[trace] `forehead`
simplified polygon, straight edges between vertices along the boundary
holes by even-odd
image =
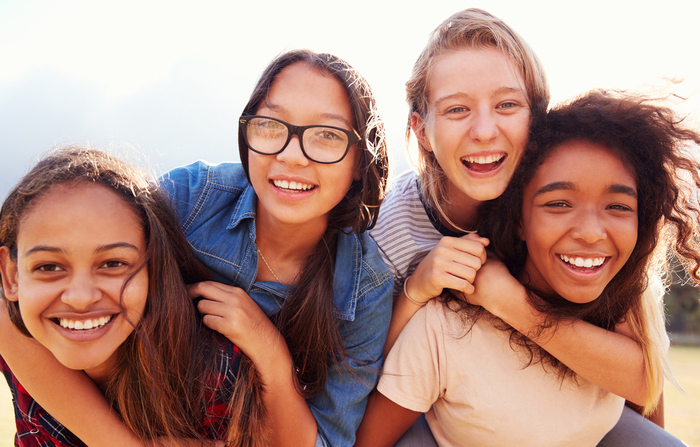
[[[143,229],[141,221],[125,199],[108,187],[88,182],[80,182],[71,184],[57,185],[33,201],[31,205],[21,217],[19,224],[18,241],[32,239],[52,240],[67,237],[86,240],[90,237],[100,238],[129,237],[143,237]]]
[[[446,51],[435,57],[429,73],[427,85],[429,103],[446,94],[450,94],[460,91],[473,95],[480,94],[489,94],[498,89],[507,88],[520,90],[524,95],[526,91],[523,74],[511,60],[508,56],[494,46],[486,46],[482,47],[466,47]]]
[[[571,176],[578,176],[586,179],[590,182],[603,180],[607,183],[627,183],[636,186],[636,178],[634,170],[618,151],[603,144],[584,140],[575,140],[565,142],[554,147],[546,157],[542,164],[538,167],[530,183],[538,180],[543,181],[548,181],[559,178],[563,180]]]
[[[304,62],[298,62],[285,68],[276,76],[265,101],[256,113],[267,110],[276,113],[276,117],[287,120],[298,125],[316,123],[307,121],[330,118],[345,121],[346,125],[352,126],[353,118],[349,96],[343,84],[331,74],[319,68],[309,66]]]

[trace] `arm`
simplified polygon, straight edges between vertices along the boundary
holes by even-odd
[[[384,446],[389,447],[393,446],[398,440],[418,418],[421,413],[409,410],[393,402],[375,389],[370,395],[368,401],[367,410],[357,433],[355,447],[362,447],[367,446],[380,447]]]
[[[203,321],[208,327],[223,334],[252,360],[265,385],[264,402],[268,413],[271,445],[280,446],[314,445],[317,433],[316,422],[304,398],[297,391],[294,366],[285,341],[280,333],[260,308],[242,289],[210,281],[195,284],[189,287],[190,295],[194,297],[205,297],[198,304],[199,311],[204,314]]]
[[[535,335],[540,324],[544,322],[544,315],[538,313],[528,303],[525,288],[512,277],[506,268],[500,261],[491,258],[482,267],[475,281],[475,293],[465,296],[470,303],[480,305],[535,342],[578,374],[601,388],[618,395],[632,402],[642,402],[646,387],[644,372],[642,348],[634,339],[627,335],[623,326],[616,328],[616,332],[609,331],[580,320],[563,321],[555,328],[544,329],[539,335]]]
[[[424,304],[429,300],[441,294],[444,288],[448,288],[462,291],[466,293],[472,293],[474,289],[472,285],[477,272],[486,260],[486,247],[489,243],[488,239],[482,238],[475,234],[469,234],[460,238],[444,237],[439,242],[418,265],[413,274],[405,280],[405,286],[395,300],[391,321],[384,350],[385,357],[395,342],[402,330],[421,305],[414,303],[405,296],[407,291],[413,301]]]
[[[83,372],[71,370],[60,364],[48,350],[34,340],[22,335],[9,320],[6,308],[3,304],[0,313],[0,351],[15,375],[29,393],[42,407],[83,441],[92,447],[120,445],[127,446],[139,446],[143,445],[138,437],[125,427],[118,415],[113,411],[102,394],[91,380]]]

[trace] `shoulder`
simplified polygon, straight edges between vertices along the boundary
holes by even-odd
[[[209,188],[231,192],[242,191],[248,184],[242,165],[239,163],[224,163],[213,165],[201,160],[188,165],[179,167],[170,171],[163,176],[160,181],[161,188],[172,195],[175,194],[180,195],[184,192],[197,192]]]
[[[195,221],[206,221],[213,216],[222,212],[229,217],[236,211],[236,206],[240,198],[249,186],[248,182],[241,164],[237,163],[222,163],[214,166],[203,161],[198,161],[192,164],[174,169],[163,176],[160,180],[160,187],[169,197],[182,226],[186,233]]]

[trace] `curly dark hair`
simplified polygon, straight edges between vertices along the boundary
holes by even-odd
[[[632,311],[641,307],[641,297],[648,285],[652,256],[657,246],[664,255],[670,251],[685,261],[686,270],[693,281],[700,283],[699,217],[700,213],[697,194],[700,187],[700,165],[696,159],[700,136],[697,132],[683,125],[683,121],[670,108],[659,105],[659,100],[625,93],[595,90],[549,111],[546,120],[533,130],[534,149],[525,154],[508,187],[501,197],[483,204],[479,210],[478,234],[491,239],[490,248],[505,264],[513,276],[521,281],[526,288],[531,306],[548,316],[539,331],[555,326],[571,319],[580,319],[610,331]],[[638,231],[637,242],[629,259],[596,300],[582,304],[571,302],[557,295],[534,289],[523,271],[528,249],[518,234],[523,208],[523,191],[543,163],[562,145],[573,141],[583,141],[602,145],[618,156],[628,168],[636,181],[638,198]],[[530,351],[532,362],[545,360],[564,376],[574,374],[557,360],[525,336],[501,322],[498,327],[512,331],[511,342]],[[446,302],[456,301],[472,323],[485,314],[483,309],[468,305],[453,292],[442,297]]]

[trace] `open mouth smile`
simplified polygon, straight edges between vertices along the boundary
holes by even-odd
[[[559,254],[559,258],[569,267],[579,271],[594,271],[601,267],[605,262],[607,258],[605,257],[599,257],[587,258],[570,256]]]
[[[477,172],[488,172],[497,169],[502,164],[506,157],[506,154],[487,154],[489,155],[475,156],[468,156],[461,159],[462,164],[469,170]]]
[[[104,316],[104,317],[82,320],[74,320],[63,318],[57,319],[57,323],[62,327],[68,329],[78,331],[85,331],[89,330],[98,329],[104,326],[109,323],[112,319],[114,315]]]
[[[309,184],[305,184],[300,182],[281,180],[272,180],[273,185],[277,188],[285,192],[294,193],[299,193],[309,191],[315,189],[316,185]]]

